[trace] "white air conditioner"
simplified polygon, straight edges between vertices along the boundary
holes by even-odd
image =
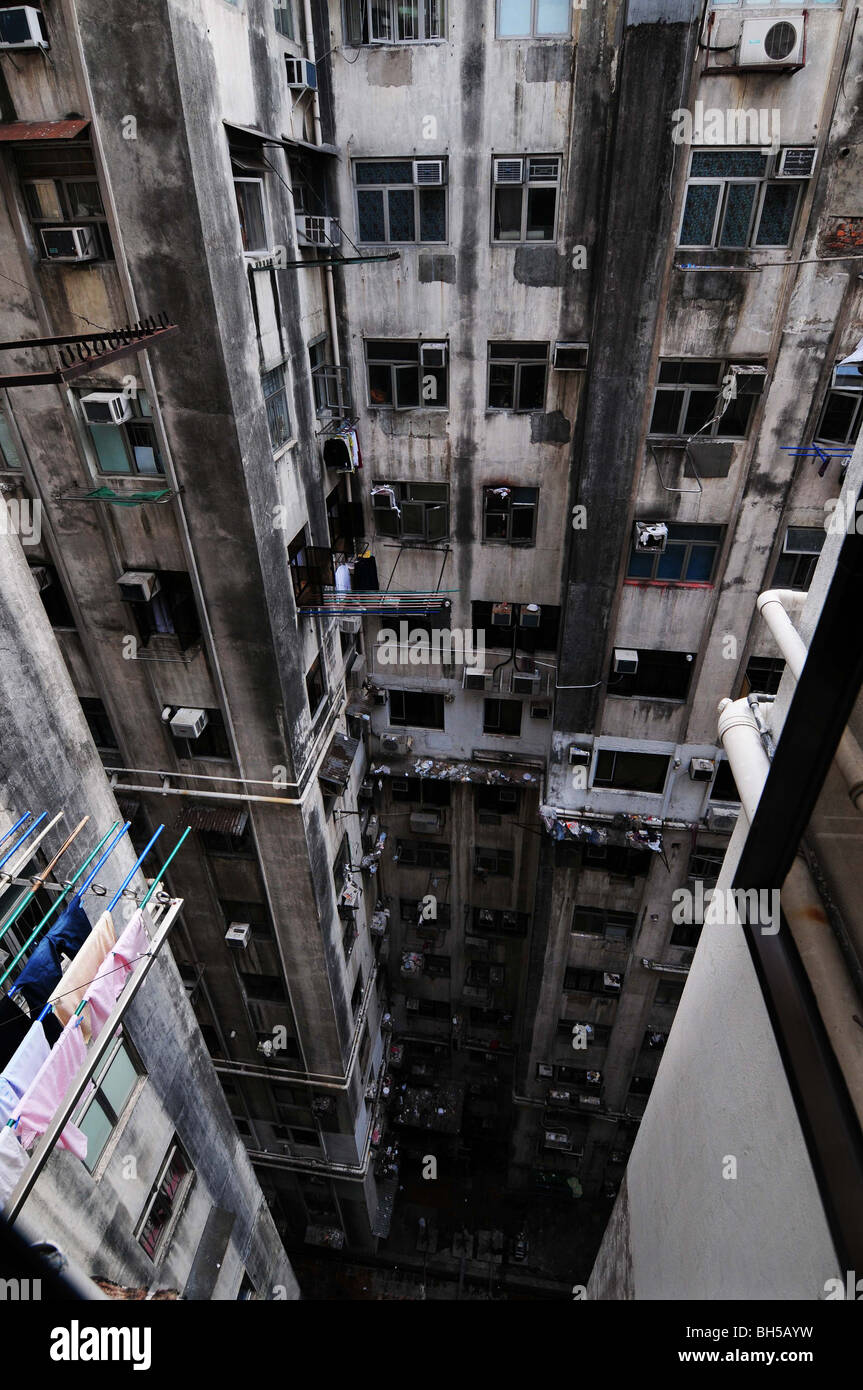
[[[362,628],[362,617],[359,615],[343,615],[338,618],[337,623],[338,629],[341,633],[348,634],[356,634],[360,632]]]
[[[463,673],[463,679],[462,686],[463,690],[484,691],[492,689],[492,673],[490,672],[473,670],[466,667]]]
[[[45,257],[50,260],[70,262],[81,262],[96,259],[98,250],[95,234],[92,227],[84,226],[66,226],[64,227],[43,227],[40,232]]]
[[[636,521],[634,525],[634,547],[637,552],[646,552],[661,553],[665,551],[668,539],[668,526],[664,523],[647,523]]]
[[[311,90],[317,90],[317,78],[316,65],[307,60],[286,55],[285,59],[286,67],[287,87],[300,91]]]
[[[807,178],[812,177],[817,150],[815,146],[785,147],[780,150],[774,172],[774,177],[781,178]]]
[[[43,32],[42,18],[39,10],[32,6],[19,6],[3,9],[0,13],[0,49],[31,49],[38,48],[45,49],[50,46]]]
[[[381,751],[390,754],[402,755],[403,756],[407,753],[409,744],[408,736],[400,733],[384,733],[380,735],[380,743]]]
[[[554,344],[552,365],[554,369],[560,371],[583,371],[587,369],[589,344],[585,342],[558,342]]]
[[[689,775],[692,780],[698,782],[707,782],[711,781],[715,770],[715,761],[712,759],[694,757],[690,759],[689,768]]]
[[[805,22],[803,14],[790,15],[782,14],[773,18],[744,20],[742,27],[737,66],[765,70],[801,67],[804,62]]]
[[[149,602],[159,592],[160,584],[158,575],[154,572],[132,571],[126,571],[116,581],[123,599],[128,602]]]
[[[727,833],[731,833],[735,828],[739,814],[739,808],[724,806],[710,806],[706,814],[706,822],[709,830]]]
[[[537,628],[541,625],[542,610],[541,606],[536,604],[523,604],[520,606],[519,621],[520,628]]]
[[[570,765],[586,766],[590,763],[592,751],[591,749],[575,744],[570,744],[568,750],[568,756]]]
[[[744,363],[742,364],[731,364],[730,373],[734,382],[734,396],[747,396],[762,395],[766,386],[767,370],[763,365]]]
[[[542,675],[539,671],[529,672],[521,672],[513,670],[510,677],[510,693],[516,695],[534,695],[538,693],[542,682]]]
[[[614,973],[603,973],[603,987],[606,992],[619,992],[621,987],[621,978],[620,974]]]
[[[119,392],[92,392],[80,398],[80,404],[83,415],[89,424],[120,425],[132,416],[131,402],[126,394]]]
[[[169,721],[172,734],[176,737],[195,741],[202,733],[208,722],[207,710],[199,708],[181,707],[174,714]]]
[[[447,361],[447,342],[423,342],[420,348],[420,362],[422,366],[428,367],[441,368],[445,366]]]
[[[225,942],[232,947],[245,949],[248,945],[251,937],[251,925],[247,923],[232,922],[229,927],[225,935]]]
[[[413,160],[413,180],[416,185],[442,185],[445,180],[445,164],[443,160]]]
[[[304,214],[297,214],[295,218],[298,245],[302,247],[315,248],[338,247],[341,243],[341,227],[337,218],[327,216]]]
[[[523,182],[524,176],[524,160],[520,158],[496,158],[494,162],[494,183],[499,184],[519,184]]]
[[[615,648],[613,656],[613,669],[615,674],[622,675],[636,675],[638,670],[638,651],[631,649],[619,649]]]
[[[412,833],[439,834],[442,827],[442,820],[440,812],[430,811],[414,811],[409,814],[409,826]]]
[[[512,626],[513,618],[512,605],[507,602],[501,602],[492,605],[491,622],[491,626],[506,627]]]

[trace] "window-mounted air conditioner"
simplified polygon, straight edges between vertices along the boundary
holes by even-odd
[[[764,394],[767,376],[767,371],[764,365],[743,363],[730,365],[730,373],[733,379],[737,396],[752,396]]]
[[[422,366],[440,368],[445,367],[447,360],[447,342],[423,342],[420,348],[420,362]]]
[[[492,689],[492,673],[483,671],[477,671],[465,668],[463,675],[463,690],[486,691]]]
[[[495,158],[494,163],[494,183],[499,184],[519,184],[523,182],[524,176],[524,160],[520,158]]]
[[[542,611],[541,605],[532,604],[521,604],[519,614],[519,626],[522,628],[537,628],[541,625]]]
[[[410,741],[407,735],[399,733],[384,733],[380,735],[380,743],[381,751],[390,754],[405,755],[409,747]]]
[[[445,162],[441,159],[435,160],[413,160],[413,178],[416,185],[442,185],[445,181]]]
[[[575,744],[570,744],[568,750],[568,756],[570,765],[577,766],[587,766],[591,758],[591,749]]]
[[[231,947],[245,949],[249,944],[251,937],[251,925],[247,923],[232,922],[229,927],[225,935],[225,942]]]
[[[706,818],[708,829],[724,833],[731,833],[735,828],[739,813],[739,808],[724,806],[712,806],[707,809]]]
[[[348,634],[356,634],[360,632],[362,628],[362,619],[360,615],[343,615],[338,618],[337,623],[338,629],[341,633]]]
[[[501,788],[498,791],[498,800],[500,804],[516,804],[517,800],[517,792],[511,789]]]
[[[585,342],[556,342],[554,346],[552,364],[555,371],[583,371],[587,369],[589,344]]]
[[[159,576],[154,572],[126,571],[116,581],[123,599],[128,602],[148,602],[159,592],[160,586]]]
[[[0,13],[0,49],[45,49],[49,47],[40,10],[32,6],[18,6],[3,9]]]
[[[613,669],[615,674],[622,675],[636,675],[638,670],[638,651],[631,649],[619,649],[615,648],[613,656]]]
[[[619,992],[621,988],[621,978],[620,974],[614,973],[603,973],[603,987],[606,992]]]
[[[131,402],[126,394],[119,392],[92,392],[80,398],[80,406],[85,419],[90,424],[120,425],[132,416]]]
[[[442,828],[442,818],[439,812],[433,811],[412,811],[409,816],[409,825],[412,833],[439,834]]]
[[[774,177],[781,178],[810,178],[813,173],[817,150],[815,146],[785,147],[781,149],[776,160]]]
[[[297,214],[295,218],[298,246],[307,248],[338,247],[341,243],[341,227],[337,218],[327,216],[304,214]]]
[[[65,227],[43,227],[40,232],[45,257],[51,260],[69,262],[83,262],[95,259],[98,254],[97,241],[92,227],[84,226],[69,226]]]
[[[743,21],[737,62],[739,67],[782,70],[802,66],[804,62],[805,20],[802,14],[783,15],[774,18],[764,19],[752,19]]]
[[[513,616],[512,604],[506,602],[497,603],[492,605],[491,622],[491,626],[506,627],[512,626]]]
[[[542,675],[539,671],[527,672],[521,672],[513,670],[510,677],[510,693],[518,695],[532,695],[537,693],[541,685]]]
[[[636,521],[634,525],[634,549],[638,552],[662,553],[666,550],[668,539],[668,526],[664,523],[648,523]]]
[[[307,60],[286,55],[285,59],[286,67],[287,86],[292,89],[301,91],[308,90],[317,90],[317,78],[316,65]]]
[[[715,762],[713,759],[692,757],[689,764],[689,775],[692,780],[698,782],[710,782],[715,771]]]
[[[206,727],[208,720],[207,710],[201,708],[181,707],[174,713],[169,722],[171,732],[175,737],[196,740]]]

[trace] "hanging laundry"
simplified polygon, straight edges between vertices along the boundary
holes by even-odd
[[[82,1030],[86,1038],[98,1036],[105,1024],[124,985],[140,959],[149,952],[151,944],[144,925],[144,913],[138,910],[125,928],[113,949],[109,951],[86,993],[89,1002],[82,1015]]]
[[[57,950],[72,959],[81,948],[91,932],[91,924],[81,905],[81,896],[77,893],[69,903],[61,916],[47,934],[47,939],[53,942]]]
[[[47,936],[38,945],[14,984],[14,992],[22,996],[33,1015],[40,1012],[58,983],[62,973],[59,954],[54,943]]]
[[[63,1100],[69,1087],[86,1060],[87,1047],[77,1019],[73,1019],[64,1029],[62,1035],[31,1083],[10,1117],[18,1122],[14,1132],[24,1148],[31,1148],[37,1137],[46,1131]],[[69,1121],[59,1137],[58,1144],[83,1160],[87,1153],[87,1137]],[[87,1084],[84,1095],[94,1088],[92,1081]]]
[[[105,911],[99,919],[84,944],[76,955],[50,1000],[59,1020],[65,1024],[71,1018],[110,949],[116,944],[116,934],[110,912]]]
[[[8,997],[4,996],[0,1000],[0,1071],[4,1067],[26,1036],[31,1025],[30,1017]]]
[[[350,428],[330,436],[325,441],[323,448],[323,457],[325,465],[346,472],[354,472],[362,468],[362,457],[356,429]]]
[[[336,590],[340,592],[349,592],[351,588],[351,573],[348,565],[343,563],[336,568],[334,578]]]
[[[30,1162],[27,1154],[16,1137],[14,1130],[5,1126],[0,1133],[0,1211],[5,1207],[22,1174]]]
[[[25,1037],[0,1075],[0,1124],[5,1124],[42,1066],[50,1054],[51,1048],[42,1023],[37,1021],[31,1024]]]
[[[374,485],[371,489],[372,497],[384,496],[389,499],[389,510],[394,511],[401,517],[401,509],[399,506],[394,487],[388,484]]]
[[[379,583],[376,563],[373,557],[364,557],[357,559],[354,568],[354,587],[359,590],[379,592]]]

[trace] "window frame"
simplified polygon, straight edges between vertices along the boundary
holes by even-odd
[[[305,675],[305,686],[310,715],[313,723],[327,702],[328,691],[325,665],[323,659],[323,653],[320,648]],[[312,688],[320,687],[320,695],[316,705],[312,703]]]
[[[771,588],[789,588],[798,592],[808,592],[827,535],[822,527],[786,526],[782,546],[774,570]],[[789,545],[789,536],[792,531],[807,531],[822,542],[817,550],[795,549]],[[786,563],[787,558],[793,556],[798,557],[790,565]],[[799,582],[805,577],[805,583]]]
[[[293,0],[274,0],[273,7],[275,32],[281,37],[293,42],[298,42],[296,19],[293,6]],[[279,21],[279,14],[288,14],[288,25],[290,32],[286,34]]]
[[[90,393],[93,388],[89,387],[78,391],[76,396],[82,426],[86,433],[90,452],[97,476],[113,479],[120,478],[133,478],[154,479],[166,477],[165,461],[162,455],[159,437],[146,390],[140,387],[128,397],[132,412],[131,418],[119,424],[107,423],[90,423],[84,416],[80,401],[83,396]],[[121,444],[129,466],[127,470],[105,468],[98,443],[100,431],[111,431]],[[154,471],[144,470],[138,467],[137,448],[148,448],[152,450],[154,462]],[[146,433],[147,443],[135,443],[131,435],[132,428]]]
[[[287,359],[261,372],[260,382],[271,449],[274,458],[282,454],[294,441],[293,425],[291,417]],[[285,438],[281,438],[277,441],[274,437],[274,427],[278,407],[274,405],[280,398],[283,402],[283,416],[287,432]],[[279,383],[274,390],[268,390],[269,380],[278,376]]]
[[[492,157],[491,176],[491,213],[490,236],[492,246],[553,246],[558,240],[561,205],[563,159],[561,154],[535,154],[525,153],[508,155],[495,153]],[[551,236],[547,238],[530,238],[527,234],[530,199],[526,195],[533,188],[555,188],[555,205]],[[522,194],[520,232],[518,237],[495,237],[495,228],[497,221],[497,191],[501,189],[511,190],[520,187]],[[524,167],[520,184],[513,181],[498,182],[495,178],[495,165],[499,160],[522,160]],[[530,164],[532,160],[552,160],[557,160],[557,176],[553,179],[530,178]]]
[[[401,513],[394,508],[375,505],[375,494],[371,495],[371,512],[375,522],[376,534],[411,542],[427,544],[434,544],[448,539],[450,535],[450,486],[448,482],[422,482],[418,481],[398,482],[379,479],[372,479],[371,487],[389,487],[393,489],[402,509]],[[423,533],[405,529],[404,520],[405,504],[412,507],[421,507],[423,516]],[[414,498],[411,494],[414,488],[439,488],[445,491],[445,500],[429,498]],[[445,513],[443,530],[438,534],[431,534],[430,514],[441,510]],[[393,517],[393,530],[388,530],[380,526],[380,516]]]
[[[442,693],[389,687],[389,722],[392,727],[413,727],[445,731],[445,706],[444,697]],[[405,702],[405,697],[432,699],[436,702],[435,709],[439,709],[440,717],[440,723],[424,723],[408,717]],[[393,697],[398,697],[402,707],[399,716],[394,712]]]
[[[863,376],[856,373],[840,374],[841,364],[837,364],[831,376],[831,381],[822,404],[813,438],[813,442],[835,448],[848,445],[849,453],[853,451],[863,423]],[[820,433],[833,397],[852,400],[854,404],[851,423],[844,439],[831,439]],[[853,387],[845,383],[854,381]]]
[[[9,473],[19,477],[23,474],[23,449],[19,437],[16,423],[5,398],[0,397],[0,473]]]
[[[370,247],[379,246],[445,246],[449,244],[449,206],[448,187],[449,161],[447,155],[424,155],[421,160],[414,155],[403,159],[358,158],[353,160],[351,170],[355,221],[358,245]],[[406,192],[409,188],[413,191],[413,213],[414,235],[412,239],[394,239],[391,234],[390,209],[390,192]],[[384,240],[363,238],[362,233],[359,194],[364,191],[375,191],[381,193],[384,233]],[[442,191],[444,203],[444,233],[441,239],[422,237],[422,190]],[[358,183],[357,171],[360,166],[383,165],[410,164],[411,182]],[[439,160],[443,166],[443,181],[438,184],[423,184],[416,181],[413,167],[415,163]]]
[[[364,47],[393,46],[404,44],[436,43],[445,42],[447,38],[447,23],[446,0],[416,0],[418,34],[414,37],[398,36],[398,0],[379,0],[379,9],[386,9],[390,18],[391,37],[373,35],[372,11],[372,0],[345,0],[344,30],[346,43]],[[433,4],[437,4],[440,16],[437,26],[441,32],[427,35],[428,11]]]
[[[696,538],[683,536],[675,538],[671,532],[682,529],[693,530],[702,526],[698,523],[674,523],[668,522],[669,543],[684,547],[684,557],[681,576],[676,578],[658,576],[657,572],[663,557],[668,551],[651,553],[636,552],[632,543],[625,580],[635,583],[651,583],[665,585],[696,585],[700,587],[716,587],[717,569],[725,540],[725,527],[721,525],[705,524],[703,530],[720,533],[717,537]],[[691,579],[686,576],[692,558],[693,548],[703,549],[709,546],[715,551],[709,579]],[[652,561],[651,575],[634,575],[629,572],[634,559]]]
[[[505,498],[497,498],[495,485],[484,485],[482,492],[482,543],[488,544],[510,545],[524,547],[533,547],[536,543],[540,487],[513,487],[509,489],[509,496]],[[513,522],[516,515],[526,515],[531,513],[531,529],[529,537],[513,535]],[[492,516],[505,516],[506,536],[492,536],[487,533],[488,521]],[[515,500],[515,493],[533,492],[533,501]]]
[[[708,145],[699,145],[691,149],[675,245],[681,249],[717,249],[730,252],[765,251],[788,248],[793,242],[805,186],[808,180],[770,177],[771,155],[764,155],[764,169],[761,175],[691,175],[694,157],[700,153],[736,155],[742,152],[761,154],[761,146],[716,147]],[[771,187],[796,187],[797,196],[790,222],[787,240],[781,243],[757,241],[767,193]],[[707,242],[684,242],[682,238],[687,211],[690,188],[695,186],[718,186],[720,190],[715,209],[711,239]],[[750,212],[746,238],[743,243],[723,244],[722,235],[728,206],[729,188],[734,184],[754,186],[757,190]]]
[[[615,747],[602,747],[596,750],[591,780],[591,788],[603,791],[626,792],[630,794],[638,794],[662,796],[666,788],[671,761],[671,754],[648,753],[640,750]],[[647,789],[616,783],[618,758],[648,758],[666,763],[661,786],[654,789]],[[613,760],[610,776],[599,781],[598,773],[601,760],[609,757]]]
[[[265,181],[264,175],[242,174],[233,173],[233,179],[238,223],[244,257],[259,259],[271,253],[271,235],[269,223]],[[240,205],[240,198],[236,188],[238,184],[255,185],[259,189],[261,225],[265,243],[259,247],[251,247],[246,244],[247,238],[245,211]]]
[[[489,340],[487,346],[486,412],[514,414],[542,413],[545,409],[548,387],[549,359],[549,343],[531,343],[525,340],[509,342],[498,340]],[[540,405],[521,405],[520,400],[522,389],[522,368],[537,368],[540,364],[544,367],[542,398]],[[503,367],[513,367],[512,405],[492,405],[492,371]],[[538,354],[519,355],[517,349],[528,348],[545,348],[544,358]],[[506,348],[512,349],[512,355],[505,355]]]
[[[747,438],[758,397],[754,395],[740,395],[736,400],[748,402],[748,410],[744,428],[738,433],[724,433],[722,427],[728,416],[728,407],[718,419],[712,419],[709,431],[702,427],[696,431],[687,431],[686,426],[693,396],[712,396],[715,403],[719,401],[724,377],[729,374],[733,359],[709,359],[670,357],[659,359],[647,435],[649,440],[679,440],[697,437],[701,440],[720,441],[738,443]],[[719,383],[715,388],[703,382],[680,380],[666,383],[661,380],[662,368],[675,365],[697,367],[716,366]],[[653,422],[660,396],[678,395],[682,397],[677,417],[678,430],[673,431],[653,430]],[[764,359],[733,358],[734,364],[764,365]]]
[[[382,339],[364,338],[363,343],[366,387],[368,399],[367,406],[368,410],[449,410],[449,341],[444,339]],[[372,367],[380,369],[390,368],[390,401],[375,401],[372,397],[371,371]],[[398,373],[409,368],[416,369],[417,401],[403,403],[399,400]],[[443,367],[424,367],[421,361],[421,352],[424,345],[446,340],[446,360]],[[371,344],[385,344],[393,348],[416,348],[416,359],[395,356],[370,358],[368,351]],[[423,398],[424,378],[443,372],[444,399],[428,401]]]
[[[91,1108],[98,1107],[111,1126],[96,1154],[92,1139],[88,1135],[88,1150],[86,1158],[81,1161],[92,1175],[99,1166],[117,1131],[125,1122],[147,1079],[147,1072],[140,1058],[125,1034],[121,1032],[116,1038],[93,1079],[93,1088],[81,1102],[74,1116],[74,1123],[81,1129]],[[135,1075],[131,1087],[118,1111],[102,1092],[102,1084],[121,1051],[125,1054]]]
[[[141,1215],[134,1229],[134,1239],[154,1265],[159,1263],[174,1235],[195,1179],[195,1171],[182,1144],[174,1136],[146,1201]],[[176,1156],[185,1168],[170,1199],[169,1214],[151,1249],[144,1243],[144,1233],[164,1183],[168,1178],[171,1166]]]
[[[564,39],[572,39],[572,5],[569,9],[569,23],[567,29],[563,30],[546,32],[538,32],[537,28],[540,0],[524,0],[530,9],[529,29],[521,34],[500,34],[502,0],[495,0],[495,39],[506,42],[519,41],[526,39],[533,39],[557,41]]]

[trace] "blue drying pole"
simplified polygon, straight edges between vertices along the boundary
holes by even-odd
[[[114,839],[102,855],[82,886],[78,891],[78,895],[82,895],[89,887],[101,867],[111,854],[130,827],[131,822],[127,821],[123,825]]]
[[[30,816],[33,813],[26,811],[15,824],[0,837],[0,846],[11,837]]]
[[[20,838],[7,852],[0,861],[0,869],[11,858],[19,847],[31,836],[33,832],[46,817],[48,812],[43,812],[28,828]]]
[[[150,850],[165,828],[162,823],[154,834],[108,905],[107,910],[108,912],[112,911],[124,891],[145,859]]]

